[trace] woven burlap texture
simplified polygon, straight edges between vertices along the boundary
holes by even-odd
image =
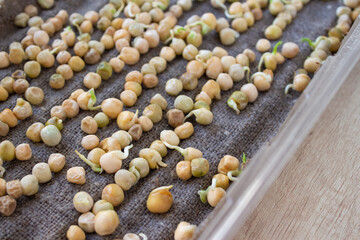
[[[135,186],[125,193],[125,200],[120,206],[115,208],[120,218],[120,224],[115,233],[102,239],[122,238],[126,232],[144,233],[151,239],[172,239],[174,230],[180,221],[187,221],[193,224],[200,224],[212,210],[211,206],[201,203],[196,191],[210,186],[212,176],[217,173],[217,166],[222,156],[228,154],[241,158],[243,152],[251,156],[276,133],[299,95],[293,92],[289,95],[284,96],[284,87],[292,81],[293,72],[300,67],[311,51],[307,45],[298,41],[302,37],[309,37],[313,39],[320,35],[324,35],[329,27],[335,24],[336,19],[335,10],[339,3],[335,1],[310,1],[285,30],[281,40],[297,42],[302,50],[294,60],[288,60],[277,69],[271,90],[259,94],[259,98],[238,115],[226,105],[226,101],[232,92],[239,89],[246,81],[235,83],[232,90],[222,93],[222,99],[211,104],[215,119],[210,126],[202,126],[193,121],[195,132],[191,138],[181,142],[180,147],[192,146],[201,150],[210,163],[210,170],[206,177],[192,178],[185,182],[177,178],[175,171],[176,163],[182,159],[180,153],[170,150],[163,160],[169,167],[152,170],[146,178],[140,180]],[[20,179],[31,172],[34,165],[40,162],[46,162],[50,154],[59,152],[66,156],[66,166],[60,173],[54,174],[52,180],[45,184],[40,184],[39,192],[35,196],[18,198],[16,212],[10,217],[0,216],[0,239],[64,239],[69,225],[76,224],[80,215],[73,207],[72,200],[75,193],[82,191],[89,192],[95,201],[100,200],[103,186],[114,182],[114,175],[104,173],[100,175],[91,171],[74,153],[75,148],[86,155],[80,144],[82,137],[86,135],[80,128],[80,120],[88,115],[94,116],[97,111],[81,111],[77,117],[65,120],[61,143],[55,147],[49,147],[41,143],[34,143],[25,137],[26,129],[34,122],[45,122],[49,117],[51,107],[61,104],[74,89],[84,88],[82,80],[88,71],[95,71],[97,65],[87,66],[84,71],[75,74],[73,79],[66,81],[65,87],[60,90],[51,89],[48,83],[49,76],[55,72],[55,68],[43,69],[41,75],[36,79],[30,80],[30,85],[41,87],[45,93],[45,101],[39,106],[33,107],[33,115],[10,130],[8,136],[0,138],[1,141],[8,139],[16,145],[26,142],[31,145],[33,156],[30,161],[15,161],[3,163],[6,169],[5,180]],[[5,4],[0,11],[0,50],[8,51],[8,45],[14,41],[19,41],[25,36],[27,29],[18,29],[13,24],[14,17],[29,3],[36,4],[36,1],[5,0]],[[166,81],[171,78],[178,78],[185,71],[186,61],[179,56],[173,62],[169,63],[165,72],[159,74],[159,85],[153,89],[144,89],[135,106],[126,109],[142,111],[155,93],[161,93],[168,101],[168,109],[173,108],[174,98],[165,93],[164,88]],[[134,66],[126,66],[122,72],[114,75],[96,90],[98,102],[110,97],[118,98],[123,89],[125,74],[132,70],[140,70],[141,66],[160,53],[161,45],[141,57],[141,61]],[[264,29],[272,22],[274,17],[265,9],[263,19],[259,21],[245,33],[241,34],[234,45],[225,48],[231,55],[235,56],[246,48],[254,49],[257,39],[262,38]],[[173,184],[171,191],[174,197],[174,204],[167,214],[151,214],[146,207],[147,196],[153,188]],[[56,2],[55,8],[47,11],[40,11],[39,15],[45,19],[54,15],[61,9],[66,9],[69,13],[78,12],[82,14],[89,10],[99,10],[107,1],[64,0]],[[165,118],[149,132],[144,133],[139,141],[135,142],[129,157],[123,161],[123,168],[127,169],[130,160],[136,157],[140,149],[148,147],[152,141],[159,139],[160,132],[165,129],[170,129]],[[195,14],[200,15],[206,12],[213,12],[218,17],[224,17],[223,12],[213,9],[208,2],[194,2],[192,10],[181,15],[178,24],[184,25],[189,17]],[[86,183],[80,186],[68,183],[66,179],[66,170],[74,166],[83,166],[86,170]],[[212,32],[204,37],[201,49],[211,49],[216,46],[222,46],[216,33]],[[97,135],[101,140],[119,129],[114,120],[106,128],[98,130]],[[208,78],[200,78],[198,87],[192,91],[185,91],[181,93],[194,98]],[[7,101],[0,104],[0,111],[6,107],[13,108],[19,95],[12,95]],[[0,78],[10,75],[13,71],[23,67],[19,65],[0,71]],[[101,59],[106,60],[118,55],[115,49],[104,53]],[[87,234],[87,239],[101,239],[97,234]],[[99,40],[102,33],[96,30],[92,38]],[[256,64],[261,56],[258,52]],[[59,32],[52,39],[59,38]]]

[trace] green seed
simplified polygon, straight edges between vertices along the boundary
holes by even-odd
[[[15,148],[13,144],[10,141],[6,140],[0,143],[0,159],[2,159],[4,161],[12,161],[15,157]]]
[[[45,126],[52,125],[56,126],[60,132],[63,128],[63,125],[62,120],[57,117],[53,117],[49,119],[45,124]]]
[[[104,113],[102,112],[97,113],[94,117],[95,121],[96,121],[99,128],[105,127],[109,124],[109,120],[108,116]]]
[[[97,68],[96,73],[97,73],[101,76],[102,80],[106,80],[110,78],[112,75],[112,69],[111,65],[107,62],[104,61],[100,63]]]
[[[199,158],[191,160],[191,171],[193,176],[196,177],[200,177],[204,176],[208,173],[209,169],[209,164],[208,160],[207,160],[203,158]]]

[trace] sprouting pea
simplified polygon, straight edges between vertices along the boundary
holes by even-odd
[[[184,121],[193,115],[195,115],[196,122],[197,122],[202,125],[210,125],[213,120],[213,114],[211,111],[204,108],[199,108],[201,109],[192,110],[184,119]]]
[[[149,164],[147,160],[143,158],[136,158],[132,160],[131,161],[129,165],[129,171],[135,175],[137,179],[138,180],[145,177],[149,174],[150,169]]]
[[[191,147],[184,149],[178,146],[171,145],[166,142],[162,142],[166,145],[165,146],[171,149],[175,149],[176,150],[182,154],[184,158],[184,161],[190,161],[197,158],[201,158],[203,157],[203,153],[199,150],[195,148]]]
[[[143,111],[143,115],[146,116],[151,119],[152,122],[155,123],[159,122],[162,118],[162,111],[161,107],[157,104],[149,104]]]
[[[272,53],[270,53],[268,52],[263,54],[261,58],[258,66],[258,70],[259,72],[261,71],[261,67],[264,62],[265,69],[269,69],[273,71],[276,69],[277,65],[276,57],[277,49],[282,43],[282,41],[279,41],[274,47]]]
[[[310,78],[307,74],[301,73],[295,76],[293,80],[293,83],[286,86],[285,90],[285,94],[287,94],[290,88],[295,90],[296,91],[300,92],[304,91],[307,86],[310,82]]]
[[[146,159],[148,162],[150,169],[154,169],[159,167],[157,166],[165,167],[168,165],[162,162],[162,158],[159,152],[153,149],[149,148],[143,148],[139,153],[139,157],[142,158]]]
[[[60,132],[63,128],[63,125],[62,120],[56,117],[53,117],[49,119],[45,124],[45,126],[52,125],[56,126]]]
[[[236,91],[232,93],[227,102],[228,106],[236,111],[237,114],[239,114],[241,109],[242,110],[245,109],[248,103],[248,97],[245,92],[240,91]]]
[[[156,189],[155,189],[150,193],[148,198],[147,201],[147,207],[150,212],[155,213],[164,213],[168,212],[172,205],[173,201],[173,197],[171,193],[168,190],[172,188],[172,184],[171,186],[160,187]]]

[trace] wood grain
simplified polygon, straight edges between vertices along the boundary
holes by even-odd
[[[240,229],[235,239],[278,240],[301,239],[360,239],[360,86],[359,82],[360,68],[359,62],[354,71],[332,101],[312,131],[279,177],[270,188],[261,202],[246,222]]]

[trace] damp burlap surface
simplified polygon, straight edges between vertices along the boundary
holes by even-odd
[[[307,45],[298,41],[302,37],[314,38],[325,33],[336,21],[335,10],[339,3],[335,1],[310,1],[285,30],[281,40],[297,42],[301,49],[300,53],[294,60],[288,60],[276,70],[275,78],[269,91],[259,94],[259,98],[238,115],[225,104],[232,91],[239,90],[246,80],[234,84],[233,90],[222,92],[222,99],[211,104],[215,119],[210,126],[201,126],[192,120],[196,131],[191,138],[181,142],[180,147],[192,146],[201,150],[210,163],[210,172],[204,177],[191,179],[185,182],[177,178],[175,171],[176,163],[183,159],[179,153],[171,150],[163,160],[169,166],[151,171],[147,177],[140,180],[135,186],[125,193],[125,201],[115,209],[120,219],[120,224],[115,233],[102,239],[120,238],[127,233],[144,233],[151,239],[172,239],[177,225],[181,220],[199,225],[213,209],[209,205],[201,203],[197,194],[198,190],[207,188],[211,183],[211,177],[217,173],[217,166],[222,156],[228,154],[241,158],[244,151],[250,158],[268,141],[275,135],[299,95],[293,92],[289,95],[284,96],[284,87],[291,82],[294,71],[301,66],[304,60],[311,50]],[[44,122],[49,118],[51,107],[61,104],[74,89],[84,88],[82,80],[88,71],[95,71],[97,65],[91,65],[81,72],[75,74],[73,79],[67,81],[65,87],[60,90],[51,89],[48,83],[49,76],[55,72],[55,67],[44,70],[37,79],[30,80],[30,85],[41,87],[45,93],[45,101],[39,106],[33,107],[33,115],[10,130],[8,136],[0,138],[1,141],[8,139],[16,145],[25,142],[31,145],[33,156],[30,161],[20,161],[4,162],[7,171],[4,177],[7,181],[20,179],[31,172],[34,165],[40,162],[46,162],[50,154],[59,152],[66,156],[66,166],[60,173],[54,174],[50,182],[40,185],[39,191],[35,196],[18,198],[16,212],[10,217],[0,216],[0,239],[64,239],[69,225],[76,224],[80,214],[74,209],[72,201],[74,194],[80,191],[87,191],[97,202],[101,197],[101,192],[104,186],[114,182],[114,175],[104,173],[100,175],[94,172],[74,154],[74,149],[86,154],[80,144],[85,133],[80,130],[80,120],[86,116],[94,116],[97,111],[81,111],[76,118],[65,120],[61,143],[55,147],[49,147],[41,143],[34,143],[25,137],[26,129],[34,122]],[[28,4],[36,1],[5,0],[5,5],[0,11],[0,50],[8,51],[8,45],[13,41],[19,41],[26,35],[26,29],[17,29],[13,24],[14,17]],[[153,89],[144,89],[135,106],[129,108],[132,112],[139,108],[140,114],[155,93],[161,93],[168,101],[168,109],[173,108],[174,98],[165,93],[164,86],[169,78],[179,78],[186,68],[186,61],[179,56],[174,61],[168,64],[166,71],[158,75],[160,84]],[[161,45],[141,57],[140,62],[134,66],[126,66],[122,72],[114,75],[96,90],[98,102],[110,97],[118,97],[123,88],[126,73],[132,70],[140,70],[141,66],[160,53]],[[273,17],[265,10],[263,19],[259,21],[238,39],[234,45],[224,48],[234,57],[246,48],[254,49],[257,39],[262,38],[264,29],[272,22]],[[146,207],[146,202],[149,192],[158,186],[173,185],[172,192],[174,199],[173,206],[167,214],[151,214]],[[99,10],[107,1],[64,0],[56,2],[56,7],[48,11],[40,11],[39,15],[45,19],[56,14],[61,9],[66,9],[69,13],[78,12],[82,14],[89,10]],[[135,158],[141,149],[149,146],[151,142],[159,138],[160,131],[170,129],[165,118],[149,132],[144,133],[139,141],[135,142],[128,158],[123,161],[123,168],[127,169],[131,159]],[[178,24],[184,25],[189,17],[195,14],[199,15],[209,11],[215,13],[217,17],[223,17],[223,13],[212,8],[208,2],[194,2],[193,8],[181,16]],[[66,170],[74,166],[83,166],[86,170],[86,184],[77,186],[66,181]],[[213,32],[204,37],[201,49],[211,49],[216,46],[222,46],[216,33]],[[108,137],[119,128],[114,120],[107,127],[99,130],[96,135],[101,139]],[[7,101],[0,104],[0,111],[6,107],[13,108],[19,95],[12,95]],[[202,77],[196,90],[181,93],[194,98],[207,79]],[[24,67],[19,65],[0,71],[1,79],[15,70]],[[108,60],[118,54],[115,49],[104,53],[102,60]],[[87,234],[87,239],[101,239],[97,234]],[[99,41],[102,32],[96,31],[93,36]],[[261,56],[257,53],[256,64]],[[52,39],[59,38],[59,32]]]

